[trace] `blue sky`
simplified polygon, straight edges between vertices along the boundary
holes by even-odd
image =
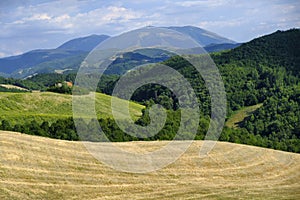
[[[101,34],[116,35],[123,32],[150,25],[155,26],[177,26],[190,25],[197,26],[216,33],[220,35],[239,42],[244,42],[265,34],[271,33],[277,30],[284,30],[296,27],[300,28],[300,1],[296,0],[182,0],[126,0],[122,1],[108,0],[104,1],[90,0],[67,0],[63,1],[31,0],[26,1],[20,0],[2,0],[0,3],[0,57],[15,55],[34,49],[49,48],[55,48],[67,40],[92,34]]]

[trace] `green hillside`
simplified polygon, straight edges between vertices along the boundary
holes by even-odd
[[[292,29],[285,31],[278,31],[269,35],[266,35],[255,39],[227,52],[220,54],[222,55],[213,56],[214,61],[218,64],[224,65],[229,63],[234,64],[241,66],[250,66],[256,68],[260,66],[267,66],[274,69],[274,68],[283,67],[287,70],[291,72],[295,75],[300,75],[300,53],[299,49],[300,45],[300,29]]]
[[[299,69],[300,29],[292,29],[287,31],[278,31],[272,34],[257,38],[234,49],[229,51],[211,54],[211,56],[218,67],[224,83],[227,97],[227,112],[229,117],[227,124],[233,121],[233,123],[239,122],[240,129],[235,129],[230,126],[224,129],[221,135],[220,140],[254,145],[294,152],[300,152],[300,88]],[[202,113],[199,132],[195,139],[203,139],[208,126],[210,115],[210,97],[204,81],[201,76],[191,64],[179,56],[174,56],[163,63],[182,74],[190,83],[199,99]],[[143,102],[147,105],[151,105],[154,103],[162,104],[166,108],[172,110],[178,110],[178,100],[174,94],[166,88],[158,85],[149,84],[138,89],[133,95],[133,100]],[[170,135],[175,133],[176,129],[171,130],[166,127],[165,131]],[[104,91],[112,91],[111,88],[114,84],[110,84]],[[247,108],[255,108],[254,112],[246,113]],[[176,121],[176,113],[175,111],[172,120]],[[262,105],[256,109],[255,105]],[[237,113],[243,116],[236,116]]]
[[[72,96],[70,95],[60,94],[48,92],[19,93],[1,92],[0,95],[0,120],[7,120],[12,125],[19,124],[23,124],[30,121],[35,120],[40,123],[44,121],[53,122],[58,119],[62,119],[72,117]],[[105,118],[112,117],[111,110],[111,96],[99,93],[96,93],[96,110],[98,118]],[[133,117],[137,117],[141,115],[141,111],[143,108],[143,106],[132,102],[130,102],[130,111]],[[118,113],[121,115],[124,113]]]

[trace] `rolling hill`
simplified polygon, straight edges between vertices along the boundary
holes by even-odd
[[[199,158],[199,150],[204,141],[195,141],[191,146],[176,162],[163,169],[150,173],[138,174],[118,172],[95,159],[80,142],[63,141],[11,132],[0,131],[0,149],[1,153],[0,162],[0,199],[6,200],[17,199],[111,199],[243,199],[300,199],[300,193],[300,155],[296,154],[249,146],[222,142],[218,142],[214,149],[205,157]],[[167,141],[139,142],[115,143],[115,145],[124,150],[138,153],[149,152],[166,145]]]
[[[0,94],[0,121],[4,119],[9,121],[11,125],[19,124],[23,124],[30,121],[35,120],[40,123],[44,121],[53,122],[59,119],[71,117],[73,115],[72,110],[72,96],[70,95],[47,92],[19,93],[14,93],[4,92]],[[111,110],[111,96],[99,93],[96,93],[96,113],[99,118],[107,118],[112,117]],[[132,116],[136,118],[141,115],[141,111],[144,107],[144,106],[131,102],[130,103],[130,111]],[[120,112],[120,117],[124,114]]]

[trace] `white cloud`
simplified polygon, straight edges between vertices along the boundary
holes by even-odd
[[[241,25],[246,22],[245,21],[245,20],[240,18],[238,19],[227,20],[211,21],[203,21],[198,24],[201,27],[205,28],[210,29],[214,27],[224,28],[225,27],[236,27]]]
[[[28,18],[24,18],[23,20],[25,21],[29,21],[44,20],[51,20],[52,18],[46,13],[37,13],[39,14],[35,14]]]
[[[23,34],[26,34],[27,30],[32,29],[36,34],[37,29],[41,33],[50,33],[62,31],[64,30],[66,34],[76,34],[80,33],[84,34],[93,33],[97,33],[96,30],[101,31],[103,27],[106,27],[110,34],[114,32],[115,29],[120,31],[120,27],[128,26],[132,27],[135,23],[139,23],[139,21],[143,16],[142,12],[127,8],[123,6],[113,6],[101,7],[93,9],[84,9],[79,12],[74,12],[73,11],[78,9],[74,5],[72,9],[65,9],[72,11],[72,12],[61,12],[61,6],[56,9],[52,9],[55,7],[51,4],[48,11],[45,11],[44,6],[48,6],[48,2],[47,4],[35,6],[30,6],[29,10],[31,14],[27,12],[20,16],[20,13],[26,9],[23,7],[19,7],[17,17],[14,21],[6,22],[4,27],[7,31],[4,30],[0,35],[8,37],[14,35],[10,30],[19,30],[23,29]]]
[[[193,1],[183,1],[175,2],[175,4],[183,7],[191,7],[195,6],[210,7],[214,7],[221,6],[225,4],[228,4],[228,0],[195,0]]]
[[[61,15],[57,17],[53,18],[53,21],[59,23],[63,22],[70,19],[70,16],[68,14],[65,14]]]
[[[26,22],[23,20],[17,20],[15,21],[14,21],[10,24],[16,24],[14,25],[23,24]]]
[[[8,55],[6,53],[0,52],[0,57],[6,57]]]

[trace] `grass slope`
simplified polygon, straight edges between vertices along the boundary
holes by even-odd
[[[174,163],[167,167],[153,173],[141,174],[122,173],[114,170],[101,163],[92,157],[80,142],[63,141],[11,132],[1,132],[0,133],[0,199],[82,199],[195,199],[300,199],[300,155],[291,153],[278,151],[250,146],[219,142],[207,157],[199,159],[198,153],[203,141],[195,141],[184,155]],[[119,147],[131,151],[140,152],[153,150],[165,145],[165,141],[141,142],[115,143]]]
[[[60,94],[48,92],[22,93],[16,93],[0,92],[0,120],[4,119],[8,120],[11,124],[24,123],[32,120],[36,120],[40,122],[44,120],[51,122],[55,121],[60,118],[72,117],[72,96],[70,95]],[[96,110],[97,116],[103,118],[107,118],[112,116],[111,111],[111,96],[99,93],[96,93]],[[131,102],[130,103],[130,111],[133,117],[137,117],[141,115],[141,110],[144,106]],[[120,113],[121,116],[124,113]]]
[[[251,106],[245,107],[233,113],[228,119],[224,125],[230,128],[238,128],[238,124],[243,121],[246,117],[250,116],[252,113],[263,105],[262,103],[259,104]]]

